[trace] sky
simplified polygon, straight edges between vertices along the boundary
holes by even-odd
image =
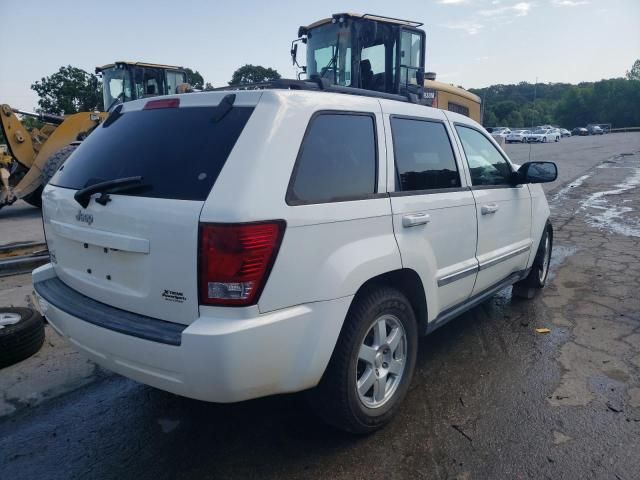
[[[176,0],[167,1],[134,0],[122,1],[38,0],[22,1],[0,0],[0,17],[4,38],[0,45],[0,103],[8,103],[15,108],[33,110],[37,105],[37,95],[29,88],[33,82],[54,73],[63,65],[72,65],[93,73],[95,67],[118,60],[131,60],[185,66],[198,71],[215,86],[226,85],[235,69],[245,64],[258,64],[277,69],[283,77],[294,78],[296,71],[292,66],[289,54],[291,40],[296,39],[298,27],[340,12],[372,13],[423,22],[427,37],[426,70],[436,72],[439,80],[469,88],[526,81],[578,83],[622,76],[640,56],[640,0],[454,0],[350,1],[324,0],[320,2],[243,0],[235,2]]]

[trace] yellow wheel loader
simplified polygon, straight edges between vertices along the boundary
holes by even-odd
[[[6,140],[8,152],[0,153],[0,208],[21,199],[40,208],[42,189],[81,141],[89,135],[107,116],[109,111],[119,103],[149,97],[179,93],[189,90],[186,73],[182,67],[135,62],[116,62],[96,68],[96,74],[101,75],[103,80],[103,99],[106,112],[84,112],[62,116],[52,114],[23,112],[6,105],[0,106],[0,126]],[[16,114],[34,117],[44,123],[43,128],[27,130]]]

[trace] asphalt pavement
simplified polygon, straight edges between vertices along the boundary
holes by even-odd
[[[551,278],[543,293],[530,301],[513,299],[509,288],[420,341],[416,371],[411,388],[398,417],[384,429],[368,437],[355,437],[325,427],[307,408],[303,392],[230,405],[217,405],[181,398],[114,375],[98,375],[73,391],[0,418],[0,477],[10,479],[166,479],[292,478],[574,479],[636,479],[640,477],[640,275],[640,134],[611,134],[607,136],[564,139],[559,144],[509,145],[505,149],[517,164],[531,159],[556,161],[560,171],[558,182],[546,186],[555,230]],[[543,326],[551,331],[545,335],[535,331]]]

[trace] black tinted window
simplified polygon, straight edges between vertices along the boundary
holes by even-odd
[[[134,111],[112,116],[89,135],[52,179],[50,183],[62,187],[76,189],[107,180],[141,175],[143,179],[143,188],[123,191],[122,195],[135,195],[148,197],[190,200],[205,200],[253,110],[249,107],[234,107],[223,117],[216,122],[216,107],[184,107]]]
[[[351,114],[322,114],[313,118],[303,141],[287,198],[289,204],[314,203],[354,199],[375,193],[377,155],[376,150],[374,121],[372,116]]]
[[[511,167],[493,144],[481,133],[471,128],[460,126],[455,126],[461,141],[469,167],[473,185],[509,185],[511,182]]]
[[[459,187],[461,184],[451,144],[443,123],[400,118],[391,118],[396,170],[399,181],[398,191],[410,191]]]

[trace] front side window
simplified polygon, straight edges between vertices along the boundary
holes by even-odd
[[[493,144],[483,134],[476,130],[468,127],[457,125],[456,130],[461,141],[467,160],[470,170],[472,185],[476,186],[489,185],[511,185],[512,170],[510,165]]]
[[[360,199],[376,192],[376,174],[377,154],[375,140],[376,136],[373,116],[362,114],[344,114],[324,113],[313,117],[302,144],[287,195],[287,204],[294,205]]]
[[[396,169],[398,184],[397,191],[417,191],[433,189],[440,189],[460,187],[461,183],[449,137],[443,124],[436,122],[392,117],[391,121]]]

